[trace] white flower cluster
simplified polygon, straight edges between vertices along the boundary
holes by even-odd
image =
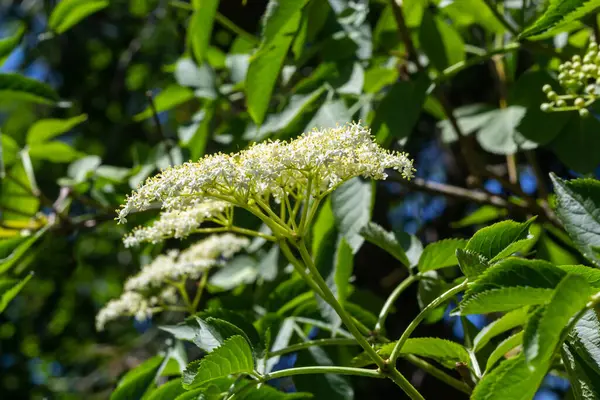
[[[96,325],[98,330],[102,330],[107,322],[121,316],[133,316],[139,320],[145,320],[164,305],[171,305],[177,303],[177,295],[174,286],[169,286],[170,282],[181,282],[187,279],[197,280],[212,267],[221,265],[236,253],[246,248],[250,243],[249,239],[228,233],[221,235],[212,235],[205,239],[200,241],[183,251],[173,250],[157,257],[149,264],[143,267],[139,273],[126,280],[124,293],[117,299],[111,300],[98,314],[96,318]]]
[[[305,194],[310,184],[310,194],[315,197],[325,195],[345,181],[357,176],[376,179],[387,179],[386,169],[396,169],[407,179],[412,178],[414,170],[412,162],[405,153],[391,152],[380,147],[373,139],[370,130],[358,124],[350,124],[331,129],[314,130],[288,142],[273,141],[256,144],[247,149],[231,155],[221,154],[209,155],[197,162],[192,162],[166,169],[156,176],[149,179],[129,197],[119,212],[119,219],[123,222],[130,212],[147,209],[158,202],[168,212],[187,210],[207,200],[221,200],[240,206],[251,205],[256,199],[265,200],[272,198],[280,201],[284,196]],[[160,236],[160,232],[152,232],[151,239]]]
[[[222,215],[227,208],[233,206],[229,202],[208,200],[181,210],[174,210],[162,212],[157,220],[151,226],[139,226],[124,238],[125,247],[132,247],[144,242],[157,243],[169,237],[180,238],[185,238],[194,232],[204,221],[222,216]]]

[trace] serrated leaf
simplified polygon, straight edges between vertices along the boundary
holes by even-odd
[[[477,352],[483,348],[491,339],[505,332],[525,324],[529,315],[527,308],[520,308],[506,314],[484,327],[475,337],[473,341],[473,351]]]
[[[462,249],[467,245],[467,240],[459,239],[445,239],[430,244],[425,247],[417,265],[420,272],[424,272],[454,266],[458,264],[456,253],[457,249]]]
[[[506,257],[511,254],[503,253],[510,245],[520,240],[527,239],[529,227],[534,219],[531,219],[523,223],[519,223],[511,220],[503,221],[481,229],[477,231],[469,241],[465,249],[471,251],[478,253],[490,261],[502,253]]]
[[[51,87],[44,83],[15,73],[0,73],[0,97],[29,101],[38,103],[51,104],[58,102],[60,98],[56,92]]]
[[[249,390],[240,393],[240,395],[235,397],[240,400],[291,400],[312,398],[314,396],[310,393],[303,392],[297,393],[285,393],[267,385],[263,385],[259,388],[255,387]]]
[[[360,233],[363,228],[368,224],[371,218],[373,203],[374,190],[372,182],[363,180],[359,177],[355,177],[344,183],[335,190],[331,196],[331,202],[335,223],[340,234],[344,237],[355,254],[360,248],[364,240]]]
[[[23,35],[25,31],[25,27],[21,25],[17,30],[12,36],[0,39],[0,67],[6,59],[20,43]]]
[[[361,229],[360,233],[367,241],[379,247],[390,254],[408,268],[411,268],[411,263],[408,258],[403,247],[395,234],[387,231],[379,225],[373,222],[370,222]]]
[[[226,377],[213,380],[204,387],[194,389],[186,391],[182,394],[175,398],[175,400],[221,400],[224,392],[228,391],[231,386],[234,382],[233,380],[227,377]]]
[[[182,375],[183,387],[187,390],[203,386],[214,380],[236,374],[249,374],[253,372],[254,368],[254,363],[251,349],[246,340],[241,336],[237,335],[229,338],[219,347],[215,349],[200,360],[190,363]]]
[[[582,265],[559,265],[557,267],[569,274],[576,275],[581,277],[592,287],[596,289],[600,289],[600,270],[598,269]]]
[[[566,275],[557,286],[549,303],[544,307],[540,313],[536,313],[537,318],[531,318],[526,327],[523,341],[525,357],[529,365],[535,368],[547,369],[552,360],[553,355],[561,337],[562,328],[568,325],[569,320],[578,312],[585,307],[589,297],[594,291],[583,278],[575,275]]]
[[[122,378],[117,387],[110,397],[111,400],[132,400],[141,399],[152,384],[164,359],[162,356],[156,356],[139,365],[129,372]]]
[[[29,274],[28,276],[21,280],[6,280],[4,279],[0,280],[0,314],[4,311],[12,299],[17,296],[22,289],[33,276],[33,274]]]
[[[86,17],[107,7],[111,3],[107,0],[61,0],[51,12],[48,23],[50,29],[59,34],[63,33]]]
[[[177,106],[190,100],[194,97],[194,92],[189,88],[177,85],[170,85],[164,89],[157,95],[153,99],[156,109],[158,113],[169,110]],[[145,110],[137,114],[132,118],[136,121],[140,121],[152,117],[153,113],[152,107],[148,106]]]
[[[486,372],[490,370],[499,360],[505,357],[507,353],[514,349],[522,344],[523,336],[523,330],[510,336],[498,344],[498,345],[492,352],[489,356],[486,363]]]
[[[185,393],[185,389],[182,386],[181,379],[177,378],[167,382],[163,384],[153,391],[149,395],[146,400],[171,400],[184,393]]]
[[[259,126],[263,122],[269,106],[274,87],[293,39],[295,33],[299,27],[302,13],[299,9],[288,18],[286,23],[279,30],[278,34],[267,44],[263,44],[251,58],[246,78],[246,101],[248,112],[255,123]],[[267,25],[264,29],[269,29]]]
[[[27,143],[30,145],[47,141],[67,132],[76,126],[86,121],[87,119],[86,113],[78,116],[67,119],[45,119],[36,121],[29,129],[27,133]]]
[[[564,27],[582,18],[588,14],[593,12],[596,8],[600,7],[600,1],[596,0],[551,0],[547,9],[544,14],[529,27],[522,32],[519,36],[520,39],[529,38],[543,34],[548,35],[554,32],[558,32]]]
[[[562,347],[562,357],[567,373],[570,378],[572,388],[576,399],[589,400],[594,400],[600,397],[600,322],[596,310],[588,310],[576,324],[569,334],[565,342]]]
[[[528,260],[516,258],[509,258],[499,262],[485,271],[466,292],[460,304],[461,315],[476,313],[486,313],[510,310],[519,306],[542,304],[549,300],[548,296],[567,273],[548,262],[537,260]]]
[[[569,181],[565,181],[552,174],[551,175],[557,199],[557,213],[565,228],[578,250],[595,265],[600,267],[600,255],[596,252],[591,247],[600,245],[600,181],[592,179],[578,179]]]
[[[248,339],[245,334],[241,329],[226,321],[216,318],[209,317],[205,320],[201,318],[197,318],[197,321],[199,328],[193,340],[196,345],[203,350],[209,353],[220,346],[229,338],[236,335],[243,336],[247,341]]]
[[[472,281],[485,271],[489,266],[488,260],[484,257],[474,252],[462,249],[456,249],[456,257],[460,268],[464,275]]]
[[[409,338],[404,344],[400,352],[401,355],[410,354],[433,359],[447,368],[454,369],[458,361],[467,364],[471,361],[468,352],[462,345],[448,340],[436,338]],[[374,363],[367,353],[363,353],[352,359],[352,365],[360,367],[369,365]],[[377,351],[384,359],[389,358],[395,346],[396,342],[390,342],[380,347]]]
[[[537,370],[532,371],[526,363],[524,354],[518,356],[502,362],[499,366],[483,377],[476,387],[471,397],[472,400],[531,400],[535,394],[545,375],[545,371]]]
[[[196,319],[189,318],[182,322],[176,325],[169,325],[159,326],[159,330],[160,329],[173,335],[176,339],[181,340],[192,342],[198,333],[199,327]]]
[[[483,314],[508,311],[524,306],[531,305],[543,304],[549,301],[553,293],[552,289],[525,287],[508,287],[504,288],[484,291],[469,297],[467,300],[463,300],[460,305],[460,315]]]
[[[188,39],[191,45],[196,61],[200,64],[205,60],[209,47],[215,15],[219,4],[219,0],[201,0],[193,3],[194,11],[190,19],[188,27]]]

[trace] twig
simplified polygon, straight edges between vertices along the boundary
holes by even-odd
[[[165,142],[168,157],[171,165],[175,165],[175,163],[171,152],[173,148],[171,141],[166,137],[162,128],[153,96],[151,91],[147,91],[146,94],[150,108],[152,112],[152,116],[158,133],[161,140]]]

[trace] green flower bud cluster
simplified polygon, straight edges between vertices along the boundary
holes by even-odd
[[[581,117],[585,117],[589,116],[589,110],[586,108],[593,104],[600,95],[597,89],[600,85],[600,48],[597,43],[591,42],[588,47],[587,51],[583,58],[579,55],[573,56],[571,60],[564,63],[559,66],[559,70],[558,81],[565,94],[560,95],[555,91],[553,87],[547,84],[543,86],[542,90],[547,95],[548,102],[541,105],[541,110],[545,112],[578,111]]]

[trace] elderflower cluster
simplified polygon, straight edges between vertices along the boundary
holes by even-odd
[[[543,90],[547,97],[549,102],[541,104],[541,109],[546,112],[569,111],[573,111],[577,110],[582,117],[590,116],[587,108],[595,102],[598,97],[597,88],[600,83],[600,48],[597,43],[591,42],[588,47],[587,51],[583,58],[578,55],[574,55],[570,61],[567,61],[559,66],[559,74],[558,79],[560,86],[564,89],[565,94],[560,95],[549,85],[544,85]]]
[[[255,144],[245,150],[230,155],[221,153],[207,156],[197,162],[190,162],[163,170],[160,174],[149,179],[130,196],[119,212],[118,218],[123,223],[130,212],[148,209],[158,203],[163,209],[163,216],[153,227],[138,229],[125,241],[129,246],[142,241],[154,242],[173,235],[184,236],[193,231],[204,220],[194,215],[214,216],[212,210],[204,214],[196,208],[210,209],[206,202],[218,200],[247,208],[259,201],[268,202],[272,199],[278,203],[290,196],[297,200],[307,195],[319,198],[328,194],[342,183],[356,176],[381,180],[388,178],[385,169],[393,169],[399,171],[405,179],[410,179],[414,172],[413,164],[406,154],[385,150],[375,143],[369,129],[355,123],[330,129],[314,130],[288,142],[276,140]]]
[[[232,204],[222,201],[207,200],[191,206],[182,210],[177,210],[166,211],[160,214],[159,218],[151,226],[141,226],[136,228],[129,234],[125,236],[124,241],[125,247],[133,247],[143,242],[147,242],[155,244],[169,237],[179,238],[184,238],[190,235],[206,220],[223,219],[223,213]]]
[[[117,299],[111,300],[98,314],[96,318],[96,325],[98,330],[102,330],[107,322],[122,316],[133,316],[138,320],[142,321],[148,318],[155,312],[167,305],[177,304],[177,296],[175,287],[171,283],[181,283],[188,279],[197,280],[212,267],[223,265],[225,261],[235,254],[249,246],[250,241],[246,238],[227,233],[222,235],[212,235],[205,239],[200,241],[183,251],[173,250],[157,257],[149,264],[144,266],[139,273],[131,277],[126,281],[123,294]]]

